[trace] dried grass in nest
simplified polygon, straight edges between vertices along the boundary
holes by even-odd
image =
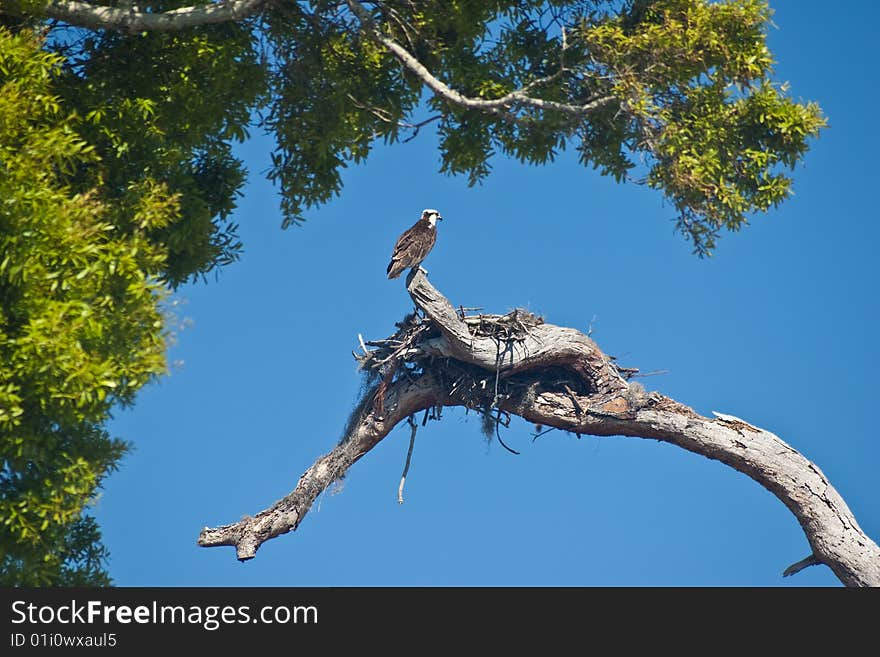
[[[394,335],[384,339],[363,342],[364,347],[376,347],[363,354],[353,353],[361,369],[384,377],[391,367],[395,369],[404,363],[421,363],[425,354],[419,345],[422,341],[439,335],[439,330],[430,319],[425,318],[416,313],[409,313],[402,321],[395,324],[398,328]],[[511,342],[524,340],[529,333],[530,329],[543,323],[544,319],[524,309],[516,309],[504,315],[477,314],[465,316],[462,312],[462,319],[474,337],[488,337],[499,341],[499,345]]]

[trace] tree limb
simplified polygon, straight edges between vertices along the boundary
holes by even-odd
[[[756,428],[748,430],[719,419],[708,419],[655,392],[647,396],[645,405],[631,417],[587,416],[578,419],[572,400],[565,394],[544,393],[533,399],[508,400],[503,408],[530,421],[583,434],[624,436],[656,439],[721,462],[750,477],[782,501],[798,520],[813,550],[813,557],[804,566],[825,563],[846,586],[880,586],[880,547],[862,531],[849,508],[818,467],[771,432]]]
[[[782,577],[788,577],[797,573],[809,567],[822,564],[817,560],[815,556],[811,554],[807,557],[786,568],[783,572]]]
[[[177,31],[202,25],[241,20],[256,13],[273,0],[222,0],[205,5],[190,6],[156,13],[143,12],[132,7],[126,8],[94,5],[78,0],[49,0],[41,12],[47,17],[57,19],[69,24],[92,29],[124,30],[133,31]],[[20,4],[15,0],[10,0],[3,9],[13,14],[21,12]]]
[[[518,122],[518,118],[511,110],[517,107],[526,107],[544,111],[548,110],[560,112],[578,117],[584,116],[614,101],[615,97],[610,95],[597,97],[584,104],[576,105],[538,98],[528,95],[528,91],[555,78],[558,74],[532,81],[524,87],[513,91],[497,99],[485,99],[468,97],[453,89],[434,75],[414,56],[397,42],[381,33],[371,15],[358,0],[347,0],[348,5],[357,17],[366,33],[383,46],[407,69],[421,79],[426,86],[439,96],[452,103],[461,107],[489,112],[509,121]]]
[[[255,14],[276,0],[221,0],[205,5],[194,5],[161,12],[144,12],[133,6],[123,7],[109,7],[89,4],[80,0],[49,0],[41,10],[45,16],[73,25],[93,29],[166,32],[183,30],[196,26],[241,20]],[[524,119],[516,114],[517,109],[526,108],[543,111],[555,111],[575,117],[582,117],[615,101],[614,95],[597,96],[582,104],[565,103],[536,97],[529,94],[534,88],[555,80],[567,69],[563,66],[554,74],[533,80],[521,88],[494,99],[473,98],[460,93],[432,74],[421,62],[399,43],[382,33],[369,12],[358,0],[346,0],[348,6],[357,18],[365,33],[382,45],[408,70],[415,75],[438,96],[460,107],[487,112],[509,122],[520,123]],[[20,0],[9,0],[4,8],[8,13],[17,14],[24,12]]]
[[[398,490],[398,504],[404,504],[403,492],[406,479],[411,463],[411,459],[418,427],[412,415],[408,420],[411,430],[409,446]]]
[[[543,323],[533,326],[519,339],[509,339],[504,346],[503,358],[499,358],[499,338],[475,336],[447,299],[430,284],[422,271],[414,269],[407,278],[407,288],[414,302],[440,330],[441,337],[423,340],[419,346],[426,354],[454,359],[494,372],[497,368],[508,374],[551,365],[569,365],[588,375],[595,390],[606,394],[619,393],[627,388],[626,382],[608,358],[591,339],[577,330]],[[530,315],[524,311],[518,311],[524,315]]]
[[[419,270],[407,278],[407,289],[426,319],[410,319],[388,343],[396,346],[398,375],[384,389],[381,418],[375,411],[377,386],[364,396],[338,446],[308,469],[290,494],[265,511],[232,524],[201,531],[199,546],[233,545],[240,560],[252,559],[261,543],[297,528],[319,493],[345,474],[349,467],[388,434],[395,425],[421,410],[437,406],[461,406],[486,409],[495,404],[501,412],[517,415],[533,423],[576,433],[601,436],[616,435],[660,440],[723,463],[745,474],[776,496],[798,519],[812,550],[812,556],[786,571],[789,575],[809,565],[824,563],[846,586],[880,586],[880,548],[860,528],[849,508],[818,467],[775,435],[732,415],[717,413],[714,419],[704,418],[691,409],[656,392],[647,393],[640,385],[626,382],[615,365],[589,338],[575,330],[542,323],[513,321],[509,315],[461,317]],[[513,343],[503,364],[497,359],[498,328],[506,330],[518,323],[521,330],[507,340]],[[363,367],[387,368],[387,361],[368,357],[359,358]],[[500,393],[486,383],[502,373]],[[416,348],[407,347],[406,340],[416,340]]]
[[[253,516],[247,516],[238,522],[214,528],[203,528],[197,543],[202,547],[235,546],[238,560],[244,561],[254,557],[259,546],[266,541],[296,529],[319,494],[344,475],[349,468],[388,434],[398,422],[404,421],[411,415],[434,405],[443,388],[429,375],[412,380],[399,380],[385,392],[384,417],[380,420],[367,403],[362,413],[357,413],[345,437],[332,451],[317,460],[300,478],[295,489],[271,507]],[[371,402],[376,390],[366,397]]]

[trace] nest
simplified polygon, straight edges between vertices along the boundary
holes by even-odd
[[[583,411],[578,400],[596,394],[595,382],[576,365],[563,363],[515,372],[501,368],[505,355],[528,338],[538,339],[533,330],[544,323],[544,318],[519,307],[503,315],[467,312],[481,309],[458,307],[459,318],[474,339],[489,339],[497,345],[497,358],[495,367],[480,366],[445,357],[438,357],[436,349],[429,346],[427,342],[441,335],[439,325],[417,309],[395,324],[397,331],[390,337],[379,340],[365,341],[359,336],[362,353],[353,353],[371,386],[364,399],[363,411],[374,413],[378,419],[384,416],[385,393],[391,384],[403,377],[411,378],[429,374],[437,378],[448,398],[438,401],[430,417],[439,418],[442,405],[451,402],[477,412],[482,416],[484,433],[489,437],[492,432],[500,439],[499,426],[508,426],[510,416],[502,410],[503,402],[511,398],[528,398],[545,391],[561,393],[571,397],[579,413]],[[611,357],[610,364],[625,380],[639,374],[637,369],[619,367]]]
[[[398,329],[395,334],[385,339],[365,341],[359,336],[363,354],[352,352],[361,369],[370,374],[386,377],[388,373],[403,366],[410,370],[423,367],[427,359],[431,358],[420,345],[425,341],[440,335],[439,329],[433,322],[416,311],[405,316],[403,320],[395,324]],[[467,315],[466,310],[479,310],[459,308],[460,317],[475,338],[491,338],[501,346],[525,340],[533,328],[544,323],[544,319],[524,309],[516,309],[504,315],[481,314]]]
[[[439,359],[422,347],[425,341],[441,336],[436,324],[417,310],[396,323],[397,331],[390,337],[378,340],[365,341],[359,336],[363,353],[352,353],[370,380],[380,380],[373,396],[374,400],[373,409],[381,416],[383,409],[385,388],[401,376],[415,376],[430,372],[441,380],[448,395],[469,409],[477,411],[488,418],[499,402],[514,392],[514,387],[520,392],[526,381],[518,381],[523,377],[506,375],[497,368],[492,371],[473,365],[446,358]],[[499,356],[515,342],[525,340],[536,326],[545,323],[543,318],[523,309],[516,309],[504,315],[466,313],[480,309],[459,307],[458,312],[461,320],[475,338],[490,338],[499,345]],[[499,421],[504,424],[499,413],[492,420],[492,427]]]

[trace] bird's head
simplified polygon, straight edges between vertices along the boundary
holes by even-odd
[[[435,209],[429,209],[431,208],[423,210],[421,217],[422,221],[427,221],[432,228],[436,225],[436,221],[443,219],[439,212]]]

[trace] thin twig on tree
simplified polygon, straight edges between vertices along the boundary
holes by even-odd
[[[797,573],[809,567],[822,564],[813,554],[812,554],[807,557],[786,568],[783,572],[782,577],[788,577]]]
[[[410,467],[412,454],[417,431],[418,427],[412,415],[408,419],[408,423],[411,428],[411,432],[409,446],[404,467],[400,481],[398,491],[398,504],[404,504],[403,492],[406,478]]]
[[[453,89],[434,75],[414,56],[401,45],[380,31],[369,11],[357,0],[347,0],[348,5],[357,17],[366,33],[392,53],[395,58],[437,95],[450,102],[461,107],[489,112],[508,122],[515,123],[522,123],[524,119],[516,114],[516,108],[521,107],[545,111],[550,110],[578,117],[583,117],[615,101],[615,96],[611,95],[597,96],[580,105],[564,103],[533,97],[528,94],[533,88],[557,78],[562,71],[531,81],[523,87],[495,99],[485,99],[468,97]]]

